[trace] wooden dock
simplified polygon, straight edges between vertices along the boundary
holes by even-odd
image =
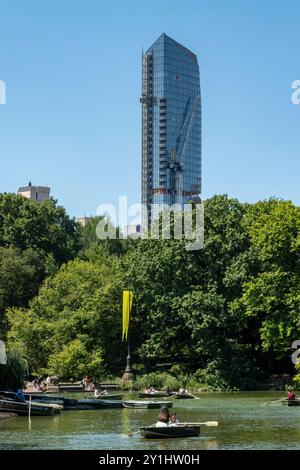
[[[95,389],[93,388],[87,388],[86,390],[81,382],[69,383],[63,382],[59,382],[58,385],[53,385],[51,384],[45,392],[45,394],[49,394],[72,393],[94,393]],[[103,390],[105,389],[109,391],[118,389],[118,384],[114,383],[97,383],[96,388]],[[25,393],[32,394],[32,396],[43,393],[43,392],[35,390],[31,383],[27,383],[26,389],[24,391]]]

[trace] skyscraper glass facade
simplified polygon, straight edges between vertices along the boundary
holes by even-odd
[[[143,224],[150,223],[152,218],[156,216],[163,204],[170,206],[174,204],[183,205],[198,197],[201,191],[201,102],[199,68],[196,55],[163,33],[143,55],[142,72],[142,93],[141,97],[142,109],[142,202],[147,208],[147,217],[144,213]]]

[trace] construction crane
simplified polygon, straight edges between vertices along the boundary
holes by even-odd
[[[184,153],[185,147],[192,127],[193,121],[200,101],[200,97],[199,95],[195,97],[189,97],[184,111],[183,116],[182,122],[176,141],[175,147],[172,151],[169,159],[170,181],[170,190],[172,195],[174,195],[174,202],[182,206],[182,198],[183,188],[182,175],[183,171],[182,156]]]

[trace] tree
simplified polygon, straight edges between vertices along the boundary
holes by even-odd
[[[299,314],[300,298],[299,277],[278,269],[279,270],[262,273],[245,284],[244,289],[244,293],[237,305],[244,307],[244,313],[246,317],[257,320],[259,338],[259,342],[256,346],[265,352],[272,350],[276,358],[282,359],[290,353],[292,342],[299,332]],[[252,321],[252,329],[254,324]]]
[[[246,231],[249,235],[253,249],[260,263],[260,271],[280,268],[287,272],[299,271],[300,255],[300,208],[295,206],[289,201],[270,199],[271,200],[261,201],[250,206],[249,207],[243,222]]]
[[[299,252],[300,234],[300,210],[289,201],[271,200],[259,202],[249,207],[243,223],[251,241],[251,257],[256,260],[256,271],[243,286],[243,294],[240,299],[235,301],[235,308],[239,309],[250,320],[248,325],[257,351],[268,352],[268,367],[270,371],[274,368],[274,359],[283,360],[288,357],[293,339],[299,334],[299,326],[298,322],[300,302],[299,274],[300,262]]]
[[[96,236],[97,218],[80,231],[82,249],[79,258],[57,268],[57,259],[51,251],[43,265],[49,275],[35,298],[29,302],[29,309],[25,304],[33,293],[38,270],[34,262],[24,263],[25,253],[13,251],[7,258],[3,255],[3,287],[2,292],[3,306],[15,305],[19,308],[9,308],[6,315],[10,328],[8,338],[11,346],[23,351],[32,371],[42,370],[59,374],[63,377],[80,376],[84,373],[97,376],[105,371],[119,373],[124,365],[125,350],[121,340],[121,289],[128,288],[135,292],[130,324],[134,364],[140,369],[151,370],[159,364],[176,363],[190,373],[194,373],[212,388],[254,388],[273,361],[276,369],[290,370],[292,366],[290,358],[292,342],[299,337],[300,274],[299,239],[300,215],[298,208],[288,201],[272,200],[249,205],[223,195],[205,200],[205,237],[203,250],[187,251],[186,240],[162,240],[144,239],[133,241],[124,247],[119,240],[98,240]],[[20,292],[11,282],[15,277],[20,285]],[[8,232],[8,227],[0,239],[4,239]]]
[[[7,316],[11,329],[8,335],[9,343],[24,351],[24,355],[28,361],[30,369],[36,371],[42,368],[65,377],[74,376],[80,377],[83,370],[90,373],[101,375],[103,368],[111,370],[119,370],[120,361],[124,362],[124,351],[121,342],[121,270],[119,260],[114,257],[101,259],[94,263],[87,261],[72,261],[62,267],[58,273],[46,281],[40,292],[39,296],[30,302],[30,308],[26,310],[13,308],[8,310]]]
[[[8,248],[0,247],[0,333],[4,333],[3,315],[7,307],[18,306],[27,306],[29,300],[37,294],[39,286],[45,274],[44,265],[44,260],[45,256],[41,253],[30,248],[22,251],[16,248]]]
[[[137,343],[137,355],[146,363],[154,364],[160,361],[188,361],[193,368],[207,365],[207,361],[215,360],[217,351],[221,361],[229,363],[229,358],[241,357],[240,350],[249,348],[245,335],[245,320],[230,309],[230,302],[241,294],[243,282],[251,269],[251,261],[248,256],[249,240],[242,225],[247,208],[236,200],[223,196],[217,196],[205,202],[205,240],[204,249],[194,252],[186,251],[186,240],[141,240],[132,247],[124,261],[126,282],[135,292],[135,310],[137,314],[133,316],[134,337]],[[242,345],[238,351],[239,340]]]
[[[15,194],[0,194],[0,246],[9,247],[15,247],[24,250],[31,248],[35,250],[41,250],[46,253],[52,253],[56,261],[60,264],[75,257],[79,248],[79,242],[78,227],[74,219],[70,219],[67,215],[64,208],[57,206],[57,202],[52,199],[39,203]]]
[[[96,258],[100,258],[104,256],[114,255],[119,256],[124,254],[127,250],[128,240],[122,240],[120,236],[120,230],[118,227],[114,229],[110,221],[101,216],[96,217],[92,217],[85,227],[81,226],[79,231],[80,237],[80,244],[81,248],[78,256],[83,259],[94,260]],[[97,235],[97,225],[105,220],[109,226],[116,231],[116,239],[99,239]]]
[[[20,388],[23,388],[25,380],[28,374],[28,369],[27,364],[19,350],[9,349],[7,352],[7,362],[4,366],[0,364],[0,389],[5,390],[10,390],[15,391]]]

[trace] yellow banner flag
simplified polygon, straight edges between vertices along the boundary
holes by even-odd
[[[129,320],[131,310],[133,301],[133,292],[128,290],[124,290],[123,293],[123,299],[122,320],[123,318],[122,325],[122,338],[123,342],[124,340],[126,341],[128,336]]]

